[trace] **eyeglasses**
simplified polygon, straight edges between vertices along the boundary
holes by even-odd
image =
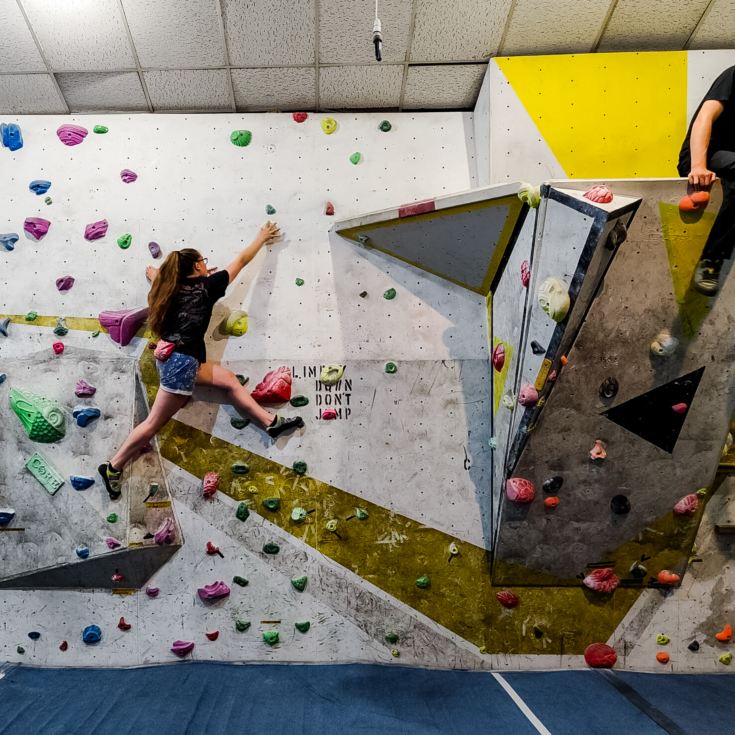
[[[206,265],[208,262],[208,258],[201,258],[196,262],[202,262]]]

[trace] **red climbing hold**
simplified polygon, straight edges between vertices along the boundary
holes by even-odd
[[[63,652],[68,650],[68,642],[65,640],[60,644],[59,649],[60,650]]]
[[[521,478],[509,478],[506,483],[506,495],[510,501],[520,503],[528,503],[532,502],[535,496],[535,486],[531,481]]]
[[[294,112],[292,115],[293,120],[298,123],[303,123],[308,118],[308,114],[305,112]]]
[[[520,601],[518,597],[512,592],[507,590],[503,590],[496,593],[496,597],[500,604],[505,608],[510,609],[514,608],[518,605]]]
[[[689,406],[685,403],[682,402],[672,405],[672,410],[678,414],[685,414]]]
[[[64,344],[61,342],[55,342],[52,346],[54,353],[58,355],[62,354],[64,351]]]
[[[657,576],[657,580],[660,584],[667,585],[672,585],[677,584],[680,580],[680,576],[676,574],[664,569],[659,572]]]
[[[698,497],[695,493],[691,493],[680,499],[674,506],[673,511],[676,515],[693,515],[697,510],[699,505],[699,501]]]
[[[214,496],[217,492],[219,488],[219,473],[212,471],[206,473],[203,479],[203,497],[208,498]]]
[[[337,418],[337,414],[336,409],[331,408],[327,408],[322,410],[321,415],[322,420],[334,420]]]
[[[600,592],[607,593],[614,591],[620,582],[619,578],[614,572],[612,568],[601,568],[593,571],[583,579],[583,584],[590,589]]]
[[[211,641],[216,641],[219,636],[219,631],[217,630],[218,631],[208,632],[206,633],[206,637]]]
[[[120,617],[117,627],[121,630],[123,631],[127,631],[131,629],[132,625],[125,621],[124,617]]]
[[[118,572],[116,572],[112,575],[111,579],[113,582],[118,583],[124,581],[124,575]]]
[[[500,343],[495,346],[492,355],[492,363],[493,367],[497,372],[501,372],[504,366],[506,353],[505,354],[505,349],[504,344]]]
[[[329,216],[333,216],[335,213],[334,205],[329,201],[326,203],[325,210],[325,215]]]
[[[290,400],[291,396],[291,391],[292,377],[290,368],[283,366],[276,370],[268,372],[264,378],[255,388],[250,395],[260,404],[278,403]]]
[[[207,541],[206,546],[206,553],[211,556],[216,555],[220,552],[219,548],[212,543],[211,541]]]
[[[591,668],[612,668],[617,660],[617,655],[614,649],[609,645],[602,643],[593,643],[586,647],[584,654],[585,661]]]

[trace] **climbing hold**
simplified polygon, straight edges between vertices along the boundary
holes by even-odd
[[[423,575],[415,580],[415,586],[421,589],[428,589],[431,585],[430,579],[427,575]]]
[[[236,378],[237,378],[239,383],[244,386],[245,385],[249,382],[249,378],[241,374],[236,374]]]
[[[619,387],[618,381],[613,377],[607,377],[600,385],[598,393],[602,399],[607,400],[614,398],[618,391]]]
[[[665,664],[669,662],[670,660],[670,655],[665,651],[661,651],[656,654],[656,660],[660,663]]]
[[[686,413],[689,404],[682,402],[672,405],[672,410],[678,414],[682,414]]]
[[[181,658],[182,658],[191,652],[195,648],[195,643],[188,641],[177,640],[173,642],[170,650],[176,655]]]
[[[111,524],[117,523],[118,519],[118,515],[115,513],[111,513],[106,517],[106,521]]]
[[[515,403],[515,397],[512,392],[508,392],[504,394],[501,400],[504,407],[510,410],[514,409]]]
[[[263,507],[270,511],[274,512],[280,510],[280,498],[276,497],[270,497],[263,500],[262,503]]]
[[[100,220],[86,225],[84,234],[84,238],[89,241],[94,241],[105,236],[107,232],[109,224],[107,220]]]
[[[73,417],[79,427],[85,427],[92,421],[100,417],[101,416],[101,412],[99,408],[91,406],[83,406],[79,405],[74,407],[72,413]]]
[[[358,520],[363,521],[368,519],[369,515],[368,511],[363,508],[357,507],[355,509],[355,516]]]
[[[127,233],[120,236],[117,240],[118,246],[122,249],[128,249],[132,242],[132,235]]]
[[[563,485],[563,478],[560,476],[554,476],[544,481],[542,488],[544,492],[549,493],[555,492],[559,490]]]
[[[539,206],[541,199],[540,187],[526,182],[521,182],[518,193],[517,195],[522,202],[532,208],[536,208]]]
[[[520,503],[531,503],[535,497],[535,487],[532,481],[522,478],[509,478],[506,482],[506,495],[510,501]]]
[[[50,181],[44,180],[32,180],[29,185],[29,190],[37,195],[41,195],[46,193],[52,185]]]
[[[28,633],[28,637],[32,640],[36,641],[36,640],[40,639],[41,635],[41,633],[36,631],[32,631]]]
[[[378,129],[384,132],[389,132],[392,128],[391,124],[388,120],[384,120],[379,124]]]
[[[205,602],[209,602],[224,598],[230,595],[230,588],[222,581],[216,581],[211,584],[198,588],[197,593],[200,599]]]
[[[233,577],[233,583],[238,585],[239,586],[244,587],[248,585],[249,581],[245,578],[237,575]]]
[[[87,382],[83,379],[79,379],[76,384],[75,389],[75,395],[78,397],[88,397],[94,395],[96,392],[96,388]]]
[[[336,533],[338,526],[338,519],[330,519],[325,523],[325,527],[327,531],[337,534]]]
[[[699,650],[700,646],[699,641],[693,640],[687,647],[690,651],[695,652]]]
[[[75,550],[76,555],[81,559],[85,559],[89,557],[90,552],[89,548],[84,545],[78,545]]]
[[[245,311],[239,310],[234,310],[220,325],[220,331],[224,334],[237,337],[242,336],[248,332],[248,315]]]
[[[362,298],[366,298],[368,296],[368,292],[367,291],[363,291],[358,295]]]
[[[276,210],[272,205],[268,204],[267,204],[265,208],[266,214],[271,215],[275,214]]]
[[[352,164],[355,165],[359,163],[361,159],[361,153],[359,152],[354,152],[354,153],[350,155],[349,159]]]
[[[495,347],[492,354],[492,363],[493,367],[497,372],[501,372],[504,366],[505,362],[506,353],[504,344],[500,341]]]
[[[247,130],[236,130],[231,133],[230,137],[230,141],[236,146],[241,147],[245,147],[249,145],[252,139],[252,135],[251,131]]]
[[[393,288],[390,288],[383,293],[383,298],[387,300],[393,300],[396,296],[397,291]]]
[[[250,419],[248,419],[237,416],[237,417],[230,417],[230,423],[233,428],[240,430],[246,427],[250,424]]]
[[[219,548],[210,541],[207,541],[205,549],[207,555],[213,556],[214,555],[219,555],[222,559],[224,557]]]
[[[615,590],[621,581],[612,568],[600,568],[594,570],[583,579],[583,584],[590,589],[598,592],[609,593]]]
[[[40,241],[47,234],[51,223],[46,219],[35,217],[28,217],[24,222],[24,230],[33,240]]]
[[[537,355],[546,354],[546,349],[541,346],[536,340],[531,342],[531,347],[533,354]]]
[[[335,409],[331,408],[327,408],[322,410],[321,415],[322,420],[335,420],[337,417],[337,413]]]
[[[397,633],[390,631],[385,634],[384,639],[393,646],[399,641],[399,637]]]
[[[148,493],[143,502],[145,503],[156,495],[159,489],[159,484],[156,482],[150,482],[149,487]]]
[[[53,331],[58,336],[65,336],[69,331],[66,325],[64,317],[58,317],[57,320],[56,325]]]
[[[9,252],[14,250],[15,244],[19,239],[19,235],[16,233],[5,233],[0,235],[0,244],[5,250]]]
[[[308,579],[306,575],[301,576],[292,578],[291,581],[292,586],[299,592],[303,592],[306,587]]]
[[[704,488],[700,488],[696,491],[696,495],[699,497],[706,497],[708,490],[706,487],[702,487]]]
[[[87,489],[95,483],[95,479],[92,477],[86,476],[70,475],[70,482],[72,486],[75,490],[82,491]]]
[[[624,495],[615,495],[610,502],[610,506],[613,513],[620,515],[627,514],[631,509],[631,505],[629,499]]]
[[[292,379],[291,371],[289,367],[282,366],[275,370],[268,372],[261,382],[257,384],[251,395],[258,403],[276,403],[288,401],[291,397]]]
[[[652,354],[659,357],[667,357],[674,354],[679,344],[678,338],[673,337],[668,329],[662,329],[651,343],[650,348]]]
[[[448,551],[450,559],[459,555],[460,551],[459,548],[455,542],[451,542],[448,546]]]
[[[396,649],[392,649],[391,651],[391,655],[396,658],[400,657],[400,652]]]
[[[295,461],[292,466],[293,471],[298,475],[302,475],[306,474],[308,468],[306,462],[302,461]]]
[[[63,124],[57,129],[56,133],[62,143],[68,146],[74,146],[80,144],[87,136],[88,132],[85,128],[71,124]]]
[[[295,407],[303,407],[309,403],[309,399],[302,395],[298,395],[290,398],[290,404]]]
[[[251,624],[250,621],[245,621],[238,619],[235,622],[235,627],[238,632],[244,632],[248,630]]]
[[[397,372],[397,367],[396,363],[390,361],[386,363],[384,367],[384,371],[389,374],[393,374]]]
[[[520,270],[521,272],[521,282],[523,287],[528,288],[530,281],[530,266],[528,260],[522,261]]]
[[[538,391],[536,389],[533,385],[527,383],[522,386],[518,396],[518,402],[521,406],[528,407],[534,407],[538,401],[539,397]]]
[[[10,406],[22,423],[29,437],[33,441],[48,443],[59,441],[66,435],[66,420],[64,408],[57,401],[34,394],[25,392],[11,387],[9,395]]]
[[[216,494],[219,488],[219,482],[220,478],[218,472],[210,471],[205,474],[202,485],[203,491],[203,495],[206,499]]]
[[[154,534],[154,542],[159,545],[170,544],[175,540],[176,534],[175,525],[173,519],[169,517],[164,519],[157,530]]]
[[[661,570],[657,576],[657,580],[659,584],[666,585],[672,585],[677,584],[680,580],[680,576],[667,570]]]
[[[154,259],[160,258],[161,254],[161,249],[158,243],[154,241],[148,242],[148,248],[151,255]]]
[[[298,123],[304,123],[308,118],[308,114],[305,112],[293,112],[292,115],[293,120]]]
[[[65,639],[59,646],[59,650],[63,652],[67,651],[68,649],[68,643]]]
[[[139,176],[131,170],[127,169],[123,169],[120,173],[120,176],[123,182],[127,184],[135,182]]]
[[[9,524],[14,518],[16,514],[12,508],[0,508],[0,526],[5,526]]]
[[[160,591],[160,589],[156,587],[148,586],[147,586],[145,590],[147,596],[151,598],[155,598],[159,595]]]
[[[7,375],[4,373],[0,372],[0,385],[4,383],[7,378]]]
[[[690,516],[695,514],[699,505],[699,499],[696,493],[691,493],[681,498],[674,506],[673,511],[676,515],[685,515]]]
[[[7,124],[0,124],[0,138],[2,145],[12,151],[16,151],[23,147],[23,141],[20,127],[16,124],[11,123]]]
[[[238,504],[236,511],[236,518],[241,521],[246,521],[250,514],[249,510],[247,506],[244,502]]]
[[[92,624],[84,628],[82,634],[82,639],[84,643],[89,645],[97,643],[101,640],[102,634],[101,629],[96,625]]]
[[[280,549],[277,543],[270,542],[263,545],[262,549],[263,553],[274,555],[279,553]]]
[[[120,617],[117,626],[120,630],[125,631],[129,631],[132,627],[131,623],[126,622],[124,617]]]
[[[106,134],[109,130],[109,128],[103,125],[95,125],[93,128],[93,132],[96,134]]]
[[[320,374],[320,381],[325,385],[334,385],[342,378],[346,367],[342,365],[328,365],[323,367],[322,368]]]
[[[305,282],[304,281],[302,278],[296,278],[295,280],[295,284],[298,286],[303,286]]]
[[[517,607],[520,601],[517,595],[512,592],[508,590],[503,590],[496,593],[496,598],[503,607],[510,609]]]
[[[710,194],[706,191],[695,191],[690,194],[685,195],[679,200],[678,207],[681,212],[694,212],[706,208],[710,200]]]
[[[593,668],[612,668],[617,660],[617,656],[615,650],[609,645],[602,643],[594,643],[587,646],[584,651],[584,658],[587,665]]]
[[[218,631],[206,632],[205,634],[208,640],[213,641],[217,640],[219,636],[219,631],[217,630]]]
[[[19,645],[18,645],[16,649],[16,652],[21,655],[25,653],[25,650],[23,646]]]
[[[555,508],[559,505],[560,501],[559,496],[550,496],[544,499],[544,507],[551,509]]]
[[[607,458],[606,446],[604,442],[600,439],[596,439],[593,447],[589,453],[591,459],[594,460],[599,461],[603,460]]]
[[[299,507],[295,507],[291,512],[291,519],[295,522],[299,523],[306,519],[308,513],[305,508]]]
[[[582,195],[589,200],[596,203],[610,203],[613,199],[613,193],[605,184],[593,186]]]
[[[325,215],[329,216],[333,216],[335,213],[335,209],[333,203],[329,201],[327,201],[325,207]]]
[[[716,640],[722,642],[730,642],[733,636],[733,631],[732,627],[729,623],[724,626],[723,630],[715,634]]]
[[[44,199],[44,203],[47,205],[53,204],[52,203],[53,201],[51,197],[50,196],[46,196]]]
[[[236,475],[244,475],[249,473],[250,469],[248,464],[243,461],[235,461],[231,466],[231,472]]]
[[[304,633],[308,632],[310,628],[310,623],[309,621],[305,621],[303,622],[295,622],[295,627],[299,632]]]
[[[725,665],[729,665],[732,661],[732,657],[733,659],[732,653],[728,652],[719,656],[718,661]]]
[[[0,322],[0,335],[5,336],[3,337],[8,337],[9,333],[9,329],[11,322],[11,317],[4,317]]]
[[[557,322],[561,322],[566,317],[570,307],[570,299],[566,283],[560,279],[555,277],[548,277],[540,285],[537,298],[539,304],[544,312],[552,319]]]
[[[272,646],[276,645],[279,641],[279,635],[278,631],[264,631],[262,635],[263,641],[268,645]]]
[[[121,547],[122,543],[117,539],[113,537],[108,537],[104,540],[109,549],[115,549]]]
[[[701,191],[695,191],[690,194],[691,200],[696,204],[702,207],[706,207],[710,200],[710,195],[708,191]]]
[[[32,310],[28,312],[27,312],[24,318],[25,318],[26,321],[34,321],[37,319],[38,315],[36,311]]]
[[[330,117],[325,117],[321,122],[321,128],[325,134],[330,135],[335,132],[337,128],[337,124],[336,120]]]

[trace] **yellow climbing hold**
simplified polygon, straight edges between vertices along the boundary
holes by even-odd
[[[336,131],[337,127],[337,122],[334,118],[326,117],[321,122],[321,128],[325,134],[330,135]]]

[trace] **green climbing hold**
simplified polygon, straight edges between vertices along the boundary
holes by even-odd
[[[251,419],[247,419],[240,417],[232,417],[230,420],[230,425],[236,429],[242,429],[249,425]]]
[[[391,651],[391,655],[396,658],[400,657],[400,652],[396,649],[392,649]]]
[[[696,490],[696,492],[697,496],[701,497],[705,497],[707,495],[708,489],[705,487]]]
[[[32,393],[22,391],[16,388],[10,388],[9,399],[11,408],[17,415],[24,427],[29,438],[33,441],[48,443],[56,442],[64,438],[66,431],[66,415],[61,404],[54,400]]]
[[[389,132],[392,128],[392,127],[391,123],[387,120],[383,120],[379,125],[379,129],[383,132]]]
[[[280,498],[276,497],[270,497],[263,500],[262,503],[263,507],[270,511],[274,512],[279,510],[281,505]]]
[[[132,242],[132,235],[127,233],[120,236],[117,240],[118,246],[122,249],[128,249]]]
[[[305,508],[299,507],[295,507],[291,513],[291,519],[295,522],[301,522],[306,519],[308,514]]]
[[[236,377],[242,386],[246,385],[249,381],[249,377],[247,377],[241,374],[236,374]]]
[[[303,286],[305,282],[304,281],[302,278],[296,278],[295,280],[295,284],[298,286]]]
[[[383,294],[384,299],[389,300],[393,300],[396,296],[396,290],[393,288],[389,288],[391,289],[386,290]]]
[[[299,475],[304,475],[307,471],[307,466],[306,462],[302,461],[295,461],[292,466],[294,472]]]
[[[390,632],[386,633],[385,638],[386,642],[390,643],[390,644],[394,645],[398,642],[399,638],[398,634],[394,632]]]
[[[430,587],[430,580],[428,576],[424,575],[416,579],[415,583],[418,588],[422,589],[426,589]]]
[[[60,336],[66,336],[68,333],[68,328],[66,325],[64,317],[58,317],[56,325],[53,331],[55,335]]]
[[[235,145],[239,147],[245,147],[249,145],[252,139],[252,135],[251,131],[247,130],[236,130],[231,133],[230,137],[230,141]]]
[[[723,654],[718,658],[719,662],[725,665],[730,665],[732,661],[733,655],[732,657],[732,653],[728,652]]]
[[[50,196],[46,196],[44,199],[45,204],[48,205],[52,204],[53,201],[51,197]]]
[[[19,645],[18,645],[16,649],[16,652],[21,655],[25,653],[25,650],[23,646]]]
[[[291,584],[297,591],[302,592],[305,590],[307,583],[308,579],[306,575],[302,575],[304,576],[296,577],[291,579]]]
[[[235,627],[238,632],[244,632],[249,629],[251,625],[251,621],[245,621],[238,619],[235,622]]]
[[[38,318],[38,313],[34,310],[30,310],[25,316],[25,320],[28,321],[34,321]]]
[[[231,469],[232,473],[238,475],[244,475],[249,473],[250,469],[248,464],[242,461],[237,461],[231,465]]]
[[[109,128],[103,125],[95,125],[93,128],[93,132],[96,134],[106,134],[109,130]]]
[[[241,576],[237,575],[233,577],[233,583],[243,587],[247,586],[250,582],[248,580]]]
[[[95,330],[91,333],[91,337],[94,338],[98,337],[100,334],[100,330]]]
[[[118,515],[115,513],[110,513],[107,517],[106,519],[108,523],[113,524],[117,522],[118,520]]]
[[[670,641],[670,639],[667,635],[663,634],[658,634],[656,638],[656,640],[657,644],[662,645],[667,645]]]
[[[238,504],[236,511],[236,517],[241,521],[246,521],[250,514],[249,510],[247,506],[244,502]]]
[[[387,362],[385,365],[384,369],[386,373],[391,374],[396,373],[397,371],[397,365],[393,362]]]
[[[262,549],[264,553],[274,555],[279,553],[280,549],[277,543],[270,542],[263,545]]]
[[[359,521],[363,521],[368,519],[369,517],[368,511],[362,508],[357,507],[355,510],[355,515]]]
[[[301,407],[305,406],[309,403],[309,399],[302,395],[298,395],[290,398],[290,404],[295,407]]]
[[[272,215],[276,213],[276,210],[272,205],[268,204],[265,209],[265,210],[268,215]]]
[[[351,163],[355,165],[359,163],[361,159],[361,154],[358,152],[356,152],[350,155],[350,159]]]
[[[279,635],[278,631],[265,631],[262,635],[264,642],[269,645],[272,646],[279,642]]]
[[[304,633],[308,632],[310,628],[310,623],[309,621],[306,621],[302,622],[297,622],[295,623],[295,627],[299,632]]]

